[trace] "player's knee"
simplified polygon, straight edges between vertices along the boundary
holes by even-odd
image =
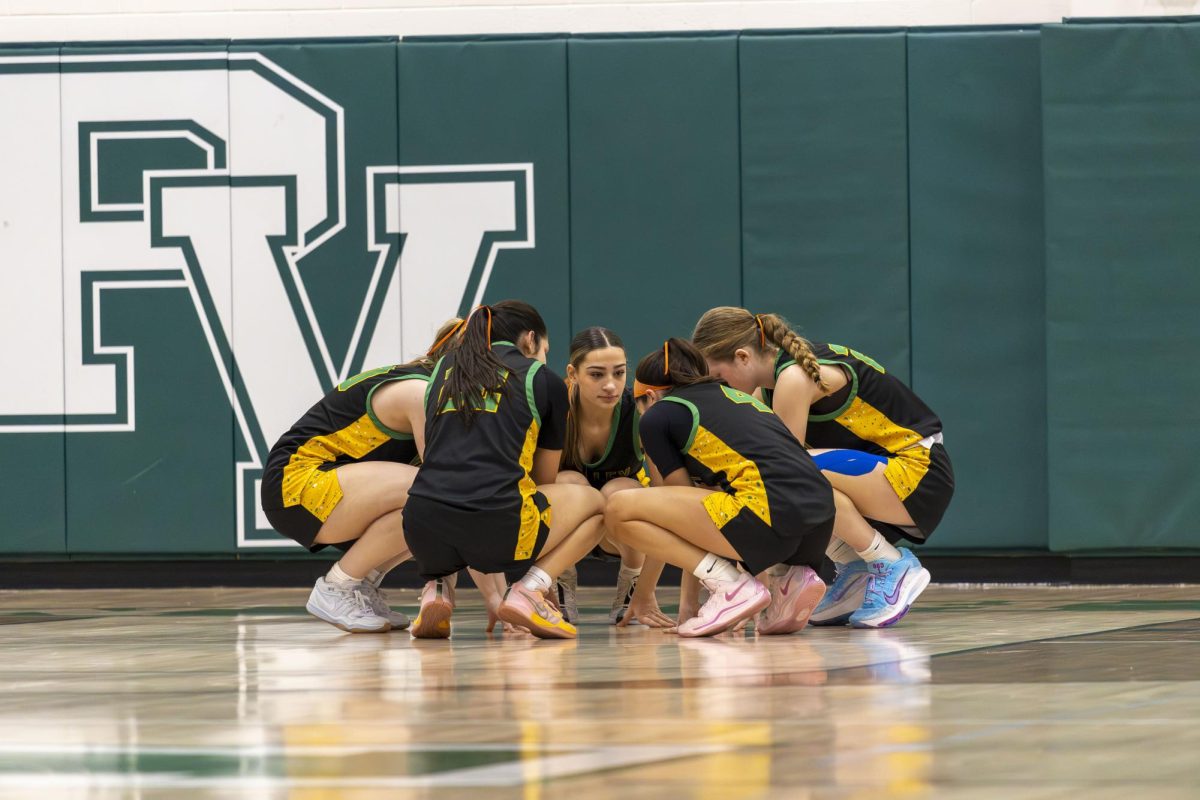
[[[839,515],[858,511],[852,499],[842,491],[835,488],[832,491],[835,504],[836,513]]]
[[[621,535],[620,530],[629,520],[633,519],[636,506],[636,497],[627,492],[617,492],[608,498],[604,509],[605,527],[614,538],[620,539]]]
[[[555,483],[559,484],[587,486],[589,484],[585,476],[578,472],[573,470],[560,470],[556,477]]]
[[[607,500],[617,493],[623,491],[636,488],[642,488],[638,482],[628,478],[617,478],[608,482],[602,487],[601,492],[605,499]]]

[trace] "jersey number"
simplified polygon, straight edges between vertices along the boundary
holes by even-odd
[[[843,356],[851,356],[870,366],[879,372],[885,374],[886,370],[877,362],[871,358],[855,350],[840,345],[828,344],[828,346],[833,352]]]
[[[758,411],[768,413],[773,413],[769,407],[759,400],[748,394],[724,385],[721,388],[728,398],[736,403],[753,405]]]

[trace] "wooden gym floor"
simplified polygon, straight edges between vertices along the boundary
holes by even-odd
[[[270,798],[468,798],[536,800],[606,798],[1072,798],[1197,798],[1200,790],[1200,587],[933,587],[900,625],[890,630],[810,629],[797,636],[758,639],[742,635],[691,641],[645,629],[616,630],[604,624],[609,590],[581,589],[584,622],[578,642],[486,639],[478,594],[463,591],[451,641],[411,641],[407,633],[350,636],[305,615],[306,589],[36,591],[0,592],[0,797]],[[393,604],[408,611],[416,592],[394,590]],[[659,590],[665,606],[675,593]]]

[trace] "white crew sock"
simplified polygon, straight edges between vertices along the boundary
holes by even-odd
[[[735,564],[728,560],[708,552],[693,571],[694,575],[702,580],[735,581],[739,579],[740,573]]]
[[[766,570],[767,574],[772,577],[782,577],[787,573],[790,567],[787,565],[782,563],[773,565]]]
[[[339,562],[334,564],[325,577],[326,582],[333,585],[343,587],[348,587],[360,583],[363,579],[350,576],[341,567]]]
[[[866,562],[881,560],[890,563],[900,560],[901,556],[898,550],[885,539],[879,532],[875,531],[871,544],[865,549],[856,553]]]
[[[624,578],[639,578],[642,571],[642,568],[633,568],[622,565],[619,571],[619,579]]]
[[[837,564],[847,564],[860,559],[859,555],[856,553],[852,547],[843,541],[835,537],[830,539],[830,543],[826,550],[826,555]]]
[[[543,570],[536,566],[532,566],[521,581],[524,586],[531,591],[536,591],[544,594],[549,591],[553,582],[552,578]]]

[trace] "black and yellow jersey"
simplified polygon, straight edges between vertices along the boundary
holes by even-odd
[[[580,471],[594,488],[600,489],[611,480],[624,477],[631,478],[647,486],[649,482],[644,466],[644,457],[641,447],[638,430],[639,416],[631,389],[626,388],[613,410],[610,433],[603,453],[593,462],[586,462],[576,454],[564,452],[562,468]]]
[[[767,525],[778,530],[799,529],[833,518],[834,510],[831,485],[781,420],[763,403],[722,383],[710,382],[672,389],[666,396],[647,411],[640,424],[642,446],[664,478],[683,466],[690,476],[735,498],[736,506],[715,495],[705,504],[719,528],[743,508],[749,509]]]
[[[840,345],[815,343],[811,346],[820,363],[843,368],[849,383],[830,396],[820,400],[811,407],[806,430],[806,445],[816,449],[851,449],[887,457],[927,440],[941,438],[942,424],[939,418],[911,389],[868,356]],[[781,349],[776,361],[776,378],[787,367],[797,362]],[[770,406],[772,391],[763,389],[764,401]]]
[[[288,508],[302,503],[303,490],[312,470],[327,471],[348,463],[384,460],[411,464],[418,456],[412,434],[391,430],[375,416],[371,404],[373,393],[380,387],[395,380],[428,380],[428,368],[417,364],[384,367],[368,371],[348,379],[329,392],[307,411],[276,443],[270,451],[263,474],[262,500],[264,508]],[[323,521],[339,498],[334,498],[320,509],[309,509]]]
[[[494,392],[468,428],[443,392],[448,374],[454,369],[455,353],[448,354],[436,365],[426,393],[426,456],[409,494],[430,499],[461,509],[476,511],[521,508],[523,531],[527,522],[525,515],[538,513],[531,498],[537,489],[531,474],[534,453],[537,449],[562,450],[568,404],[566,386],[560,378],[538,361],[526,357],[510,342],[495,342],[492,351],[507,368],[502,391]]]

